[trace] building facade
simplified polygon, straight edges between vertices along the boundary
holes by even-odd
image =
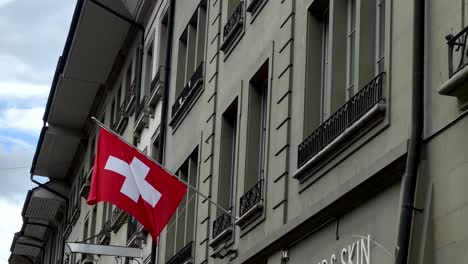
[[[467,36],[466,1],[448,0],[411,1],[401,0],[157,0],[108,1],[104,0],[78,0],[66,44],[58,63],[44,117],[44,125],[31,169],[31,180],[37,175],[48,177],[50,182],[31,191],[25,203],[23,229],[13,238],[10,263],[114,263],[116,258],[95,255],[71,254],[64,245],[64,241],[137,247],[143,248],[143,259],[116,259],[128,263],[295,263],[346,264],[394,263],[397,257],[407,258],[407,263],[468,263],[468,234],[464,225],[468,220],[468,196],[465,192],[468,166],[467,74],[466,40]],[[119,209],[107,203],[90,206],[86,204],[93,164],[98,127],[91,117],[95,117],[142,151],[232,214],[226,213],[208,200],[190,190],[158,240],[155,260],[151,260],[152,240],[139,223]]]

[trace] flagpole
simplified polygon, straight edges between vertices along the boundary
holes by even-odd
[[[90,118],[100,127],[117,137],[128,145],[153,162],[157,164],[166,172],[170,175],[175,178],[180,182],[184,184],[189,188],[215,206],[235,220],[237,220],[237,218],[232,212],[227,210],[215,202],[207,196],[201,193],[199,190],[192,186],[187,182],[180,178],[176,176],[171,172],[170,172],[159,163],[145,153],[141,151],[137,148],[131,144],[121,136],[110,128],[109,128],[99,120],[93,116]]]

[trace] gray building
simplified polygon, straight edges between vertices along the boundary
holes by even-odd
[[[189,191],[154,247],[155,263],[294,263],[345,264],[396,263],[468,263],[468,234],[464,225],[468,220],[468,196],[466,192],[468,164],[467,117],[468,88],[466,2],[451,0],[207,0],[185,1],[163,0],[78,0],[63,54],[59,59],[44,117],[44,123],[31,170],[32,180],[37,175],[49,177],[50,182],[32,190],[25,203],[23,228],[13,239],[10,263],[114,263],[116,258],[95,255],[71,254],[64,245],[65,241],[138,247],[143,248],[143,259],[125,259],[127,263],[150,263],[153,242],[141,225],[118,208],[106,203],[90,207],[85,202],[89,189],[98,127],[90,118],[96,117],[130,143],[154,159],[231,213],[233,218],[193,190]]]

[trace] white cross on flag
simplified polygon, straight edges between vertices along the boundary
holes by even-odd
[[[176,178],[170,174],[159,165],[153,162],[144,155],[139,152],[133,147],[127,144],[105,129],[100,129],[97,150],[91,184],[91,188],[88,200],[88,205],[93,205],[99,202],[103,201],[111,203],[133,216],[145,227],[155,240],[171,218],[187,191],[187,186],[182,183]]]

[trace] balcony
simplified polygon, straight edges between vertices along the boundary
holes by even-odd
[[[91,179],[93,171],[93,167],[91,167],[86,174],[84,178],[84,182],[82,186],[81,187],[80,192],[80,196],[86,199],[88,198],[89,193],[90,189]]]
[[[232,218],[229,214],[225,213],[224,213],[218,217],[213,223],[213,227],[212,240],[210,243],[210,247],[215,247],[222,242],[223,242],[231,238],[233,231],[233,223]]]
[[[174,256],[166,263],[168,264],[189,264],[193,263],[193,254],[192,252],[193,242],[191,242],[188,244],[183,248]]]
[[[338,146],[342,146],[349,142],[351,137],[365,130],[365,125],[369,125],[372,121],[382,117],[386,107],[383,90],[385,73],[381,73],[372,80],[354,96],[349,100],[329,118],[322,123],[317,129],[298,146],[298,166],[299,170],[295,173],[294,178],[302,180],[306,171],[317,162],[322,159]]]
[[[451,34],[446,36],[448,48],[448,68],[449,78],[438,90],[439,94],[456,97],[458,100],[460,109],[464,110],[468,108],[468,66],[468,50],[467,48],[468,26],[454,36]]]
[[[128,218],[127,235],[127,247],[141,247],[142,243],[146,237],[142,230],[142,225],[133,217],[129,216]]]
[[[124,211],[117,207],[115,207],[112,213],[111,227],[114,232],[116,232],[125,222],[127,218],[127,214]]]
[[[222,51],[226,52],[231,46],[235,37],[239,35],[242,31],[245,19],[244,16],[244,1],[241,1],[238,6],[224,26],[223,31],[223,43],[220,48]]]
[[[203,69],[204,63],[202,62],[197,68],[190,80],[181,92],[179,96],[176,98],[175,102],[172,107],[172,116],[171,120],[169,124],[173,128],[175,125],[180,119],[182,115],[188,108],[190,104],[198,94],[203,83],[204,75]]]
[[[147,105],[150,111],[154,111],[154,109],[156,106],[162,95],[162,89],[164,82],[163,80],[165,72],[165,67],[161,66],[156,74],[153,79],[150,86],[150,93]]]
[[[149,126],[149,121],[152,116],[145,108],[147,104],[148,98],[147,96],[144,96],[143,100],[139,102],[137,106],[136,113],[136,120],[134,130],[134,137],[139,139],[140,134],[144,128],[148,128]]]
[[[98,236],[98,240],[99,244],[104,245],[108,245],[110,241],[110,233],[112,228],[111,227],[111,219],[108,219],[103,226]]]
[[[261,215],[263,208],[263,193],[262,195],[263,180],[261,180],[258,182],[240,198],[239,217],[240,218],[236,220],[236,224],[243,228],[249,223],[257,217]]]
[[[117,132],[117,133],[122,134],[126,127],[128,123],[129,114],[126,111],[126,104],[129,102],[126,102],[130,99],[126,98],[122,104],[120,105],[119,109],[116,113],[116,117],[115,118],[113,126],[112,124],[112,129]]]
[[[127,93],[123,104],[125,108],[124,109],[126,114],[131,115],[132,109],[132,107],[136,100],[136,83],[134,80],[128,89],[128,93]]]
[[[248,13],[255,14],[259,9],[262,5],[263,4],[267,2],[269,0],[251,0],[249,5],[248,6],[246,10]]]

